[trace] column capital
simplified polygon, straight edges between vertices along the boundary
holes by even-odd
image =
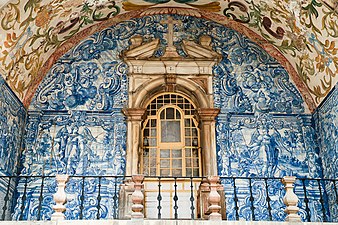
[[[219,114],[220,110],[221,109],[215,108],[199,108],[197,111],[199,119],[203,121],[214,121],[217,115]]]
[[[146,109],[142,108],[126,108],[122,109],[122,111],[125,116],[127,116],[127,120],[134,121],[139,121],[143,120],[144,114],[145,116]]]

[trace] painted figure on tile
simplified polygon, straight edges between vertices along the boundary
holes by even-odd
[[[80,153],[84,151],[84,147],[85,143],[84,138],[79,132],[79,128],[77,125],[73,125],[70,129],[68,140],[65,150],[65,156],[66,168],[67,173],[71,174],[75,174],[76,169],[79,161]]]
[[[262,124],[260,127],[256,128],[255,132],[252,134],[251,141],[248,147],[252,151],[254,151],[259,152],[259,156],[262,157],[264,164],[262,172],[263,173],[259,175],[273,176],[276,170],[278,161],[278,155],[279,151],[277,147],[277,144],[275,139],[274,134],[270,134],[269,127],[267,127],[261,126],[265,124]]]
[[[90,166],[90,161],[95,158],[96,158],[96,156],[93,152],[90,147],[92,142],[96,141],[96,139],[92,136],[91,132],[88,128],[84,127],[81,135],[82,139],[81,138],[82,144],[81,142],[82,148],[79,150],[81,150],[79,154],[79,161],[77,165],[76,174],[81,174],[85,175],[85,174]]]
[[[114,174],[119,175],[119,174],[123,174],[124,169],[123,166],[125,164],[122,164],[123,157],[121,152],[120,150],[121,146],[119,145],[118,145],[113,158],[113,164]]]
[[[57,156],[59,161],[64,165],[61,166],[65,166],[65,151],[68,139],[68,135],[69,133],[66,126],[63,126],[57,133],[54,140],[55,146],[55,150],[56,156]]]
[[[41,162],[41,161],[45,160],[48,156],[51,149],[51,138],[49,134],[48,135],[49,131],[46,131],[41,134],[41,137],[38,144],[36,149],[37,155],[37,160]]]

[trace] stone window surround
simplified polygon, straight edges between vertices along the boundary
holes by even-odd
[[[127,118],[127,139],[126,176],[129,176],[141,173],[139,165],[140,162],[139,153],[142,147],[141,134],[142,125],[146,112],[146,104],[153,96],[167,92],[168,86],[166,75],[152,75],[153,79],[146,75],[132,74],[129,79],[140,80],[144,79],[143,83],[134,90],[129,90],[129,108],[122,109]],[[213,97],[211,93],[207,93],[199,84],[190,79],[190,75],[183,77],[176,77],[175,86],[173,92],[183,94],[194,103],[197,107],[196,115],[199,121],[201,132],[201,139],[202,174],[204,176],[213,175],[217,175],[216,139],[215,126],[215,119],[219,112],[219,109],[213,107]],[[212,74],[207,77],[212,83]]]

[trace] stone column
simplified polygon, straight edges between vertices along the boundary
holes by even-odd
[[[66,200],[66,196],[65,189],[67,180],[68,182],[69,176],[65,174],[58,174],[56,175],[57,187],[57,191],[53,196],[56,205],[51,208],[53,208],[55,212],[52,214],[51,219],[52,220],[64,220],[65,218],[65,216],[63,212],[67,209],[66,208],[64,205],[67,199]]]
[[[201,145],[202,149],[203,169],[203,173],[205,176],[218,174],[217,171],[216,145],[215,119],[218,114],[220,110],[216,108],[202,108],[198,109],[198,115],[201,122]]]
[[[134,187],[135,189],[132,195],[132,204],[133,202],[132,208],[131,220],[142,220],[144,217],[143,209],[144,209],[143,203],[144,197],[143,192],[142,194],[144,176],[142,175],[134,175],[133,174],[132,179],[134,183]]]
[[[284,184],[286,191],[286,193],[283,199],[284,204],[287,206],[285,210],[286,213],[288,214],[286,218],[286,221],[293,222],[301,222],[301,218],[300,215],[297,214],[299,210],[299,209],[297,206],[297,204],[299,200],[297,196],[293,191],[293,185],[296,179],[296,177],[292,176],[286,176],[282,179],[282,183]]]
[[[215,220],[220,221],[222,220],[222,216],[220,213],[221,209],[220,202],[221,198],[218,192],[217,192],[219,185],[218,186],[219,178],[218,176],[208,176],[207,179],[209,183],[210,191],[210,193],[208,199],[209,204],[210,204],[208,209],[209,213],[210,211],[209,220]]]
[[[138,108],[126,108],[128,109],[123,109],[123,113],[127,116],[127,141],[126,164],[126,176],[130,176],[133,174],[138,174],[139,152],[141,133],[141,124],[146,111],[146,109]]]

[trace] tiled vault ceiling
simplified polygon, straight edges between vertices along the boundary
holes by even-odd
[[[214,1],[200,0],[119,0],[115,1],[103,0],[15,0],[6,2],[0,0],[0,18],[1,22],[0,35],[0,72],[12,89],[27,107],[37,87],[53,63],[67,50],[79,42],[77,35],[82,32],[82,37],[86,37],[93,33],[113,24],[130,18],[153,14],[175,13],[200,17],[207,17],[223,24],[232,23],[238,24],[238,31],[245,33],[254,32],[258,38],[250,38],[268,51],[269,45],[278,50],[293,68],[287,71],[295,71],[298,80],[305,87],[301,91],[310,109],[313,110],[324,98],[338,80],[338,19],[337,0],[296,0],[248,1],[219,0]],[[245,32],[241,27],[247,28]]]

